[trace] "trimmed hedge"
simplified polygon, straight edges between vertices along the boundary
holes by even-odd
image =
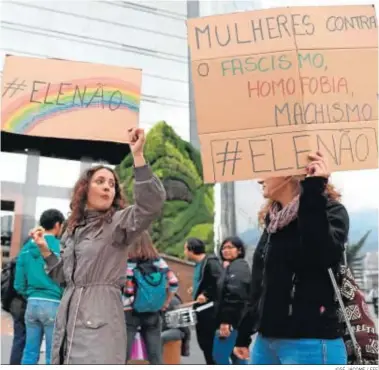
[[[181,139],[170,126],[163,122],[158,122],[149,132],[147,136],[144,156],[150,164],[155,174],[168,186],[170,180],[178,181],[184,184],[192,195],[192,201],[189,203],[178,198],[166,202],[161,217],[154,222],[151,229],[152,238],[158,250],[166,254],[178,257],[183,257],[183,248],[187,237],[196,237],[202,239],[206,243],[208,251],[213,251],[213,246],[214,233],[213,229],[214,219],[214,208],[213,185],[204,185],[202,178],[202,167],[200,153],[189,143]],[[115,170],[119,175],[125,194],[131,204],[133,201],[133,158],[129,154]]]

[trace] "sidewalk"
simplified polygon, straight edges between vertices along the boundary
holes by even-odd
[[[1,310],[1,364],[9,364],[9,361],[12,343],[13,337],[13,328],[11,316],[7,313]],[[191,355],[188,357],[182,357],[182,361],[181,364],[186,365],[198,365],[205,364],[202,353],[199,348],[197,342],[196,337],[196,333],[192,330],[191,345]],[[41,353],[39,364],[45,364],[45,357],[44,353]]]
[[[9,364],[9,360],[13,338],[13,325],[11,316],[6,312],[2,310],[1,313],[1,364]],[[45,363],[45,343],[43,340],[41,348],[39,364],[44,365]]]

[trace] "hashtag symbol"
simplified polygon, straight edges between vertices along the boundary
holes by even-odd
[[[223,156],[223,159],[217,162],[218,163],[222,163],[223,167],[222,172],[222,176],[224,176],[227,165],[230,162],[232,162],[232,175],[234,175],[235,171],[235,166],[237,161],[243,159],[240,157],[238,157],[238,154],[243,152],[238,150],[239,142],[237,141],[235,146],[235,150],[230,151],[229,148],[229,140],[226,144],[224,152],[218,153],[217,152],[216,156]]]
[[[25,83],[25,80],[24,80],[20,83],[18,83],[18,78],[15,78],[11,83],[7,83],[6,86],[6,87],[2,95],[2,97],[6,96],[8,92],[11,93],[10,97],[13,97],[17,91],[24,91],[27,86]]]

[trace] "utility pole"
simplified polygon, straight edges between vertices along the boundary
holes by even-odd
[[[220,236],[222,240],[229,236],[235,236],[237,232],[236,227],[235,197],[234,186],[234,182],[224,183],[220,184],[221,189],[220,193],[221,207],[221,220],[220,224],[221,224]]]

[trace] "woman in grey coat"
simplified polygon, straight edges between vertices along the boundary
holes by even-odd
[[[124,273],[127,247],[135,237],[148,227],[161,211],[165,200],[165,191],[163,185],[146,164],[143,155],[145,137],[142,128],[129,131],[132,152],[134,159],[135,182],[134,189],[135,204],[125,208],[119,182],[114,172],[107,167],[101,166],[88,169],[75,185],[70,207],[72,211],[67,223],[67,229],[62,237],[61,259],[51,253],[44,239],[41,227],[31,231],[31,236],[39,247],[45,259],[47,271],[51,278],[66,286],[56,319],[52,352],[52,364],[125,364],[126,334],[124,316],[120,292],[120,278]]]

